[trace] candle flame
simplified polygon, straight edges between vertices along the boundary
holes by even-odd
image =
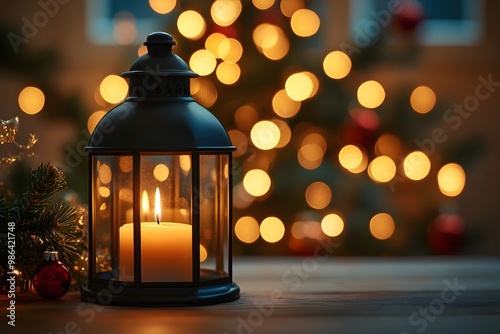
[[[158,224],[160,224],[159,223],[161,219],[161,201],[159,188],[157,186],[156,190],[155,199],[155,207],[154,211],[155,215],[155,218]]]
[[[142,209],[143,217],[147,217],[149,215],[150,205],[147,191],[145,190],[143,190],[142,195]]]

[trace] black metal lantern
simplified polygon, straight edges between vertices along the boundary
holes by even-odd
[[[239,297],[239,288],[232,280],[232,191],[231,168],[233,147],[225,129],[216,117],[190,96],[190,78],[197,76],[180,57],[172,53],[174,41],[171,35],[161,32],[149,34],[145,43],[149,52],[139,58],[123,76],[129,78],[129,97],[106,114],[94,130],[87,149],[90,161],[89,277],[87,286],[82,287],[81,295],[84,300],[104,304],[142,305],[201,305],[230,301]]]

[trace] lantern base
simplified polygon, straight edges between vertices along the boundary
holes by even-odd
[[[194,306],[215,304],[233,301],[239,298],[240,292],[239,286],[233,282],[229,283],[195,287],[156,288],[152,289],[144,288],[138,289],[134,288],[109,286],[103,287],[95,286],[91,288],[84,284],[81,289],[81,297],[85,302],[107,305],[140,306]]]

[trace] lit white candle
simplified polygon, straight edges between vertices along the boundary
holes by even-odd
[[[159,190],[157,187],[155,198],[155,216],[156,222],[141,222],[141,270],[142,282],[184,282],[192,280],[192,229],[191,225],[172,222],[161,222],[161,202]],[[119,228],[120,241],[119,245],[120,267],[120,279],[126,281],[133,281],[133,224],[127,223]]]

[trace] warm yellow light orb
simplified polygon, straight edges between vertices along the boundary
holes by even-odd
[[[203,245],[200,244],[200,262],[204,262],[207,258],[208,257],[208,253],[206,249]]]
[[[355,170],[360,167],[363,162],[363,153],[361,149],[354,145],[346,145],[339,151],[338,158],[341,165],[346,169],[350,171]]]
[[[301,105],[301,101],[296,101],[290,98],[287,93],[285,89],[282,89],[275,94],[272,100],[272,106],[275,113],[279,116],[285,118],[290,118],[296,115],[300,109]]]
[[[285,231],[285,227],[283,223],[279,218],[275,217],[267,217],[261,222],[260,227],[260,233],[262,237],[266,242],[270,243],[274,243],[279,241],[283,238]]]
[[[159,14],[166,14],[170,12],[175,8],[177,0],[149,0],[149,4],[153,10]]]
[[[180,33],[185,37],[191,39],[196,40],[203,36],[206,30],[206,23],[204,19],[201,14],[193,10],[187,10],[179,15],[177,22],[177,27]]]
[[[389,133],[383,133],[378,139],[375,145],[375,153],[378,155],[385,155],[391,157],[392,159],[396,159],[400,156],[401,143],[398,137],[393,134]]]
[[[410,102],[412,107],[417,113],[424,114],[430,112],[434,106],[436,101],[436,96],[432,89],[426,86],[420,86],[415,88],[410,97]]]
[[[323,232],[327,235],[331,237],[335,237],[341,234],[344,228],[344,222],[342,218],[337,214],[333,213],[325,216],[324,217],[321,222],[321,227]]]
[[[403,165],[405,175],[410,179],[416,181],[421,180],[427,176],[429,172],[431,167],[431,163],[429,159],[426,154],[420,151],[414,151],[407,155],[404,160]]]
[[[269,150],[275,148],[279,142],[280,138],[280,131],[277,125],[270,121],[264,120],[266,121],[261,121],[255,124],[252,129],[250,135],[253,144],[258,148],[264,150]]]
[[[258,238],[260,234],[260,229],[259,224],[255,218],[249,216],[246,216],[239,218],[235,225],[235,233],[238,239],[243,242],[249,244],[255,242]]]
[[[328,206],[330,202],[332,197],[332,193],[330,187],[326,184],[322,182],[314,182],[307,187],[305,194],[306,201],[311,208],[316,209],[323,209]]]
[[[396,166],[393,160],[386,156],[380,156],[371,161],[368,167],[368,173],[371,179],[376,182],[383,183],[388,182],[393,179],[396,173]]]
[[[169,167],[164,164],[160,164],[156,165],[153,171],[153,175],[155,178],[157,180],[161,182],[165,181],[168,178],[169,174]]]
[[[313,83],[310,77],[303,73],[296,73],[289,76],[285,84],[285,88],[286,92],[290,98],[296,101],[301,101],[305,100],[310,97],[313,91]]]
[[[465,187],[466,177],[465,171],[463,169],[459,164],[455,163],[450,163],[443,166],[439,171],[437,176],[438,184],[440,191],[445,195],[450,197],[454,197],[459,195]]]
[[[374,80],[370,80],[363,83],[359,86],[357,93],[358,100],[361,105],[367,108],[376,108],[382,104],[385,98],[385,92],[381,84]]]
[[[28,86],[23,89],[20,93],[18,97],[18,103],[21,110],[27,114],[33,115],[41,111],[45,103],[45,98],[44,94],[41,90],[37,88],[32,86]]]
[[[238,62],[242,56],[243,52],[243,48],[240,42],[233,38],[228,38],[221,41],[218,47],[218,53],[221,58],[225,61],[230,62]]]
[[[371,234],[376,238],[380,240],[385,240],[391,237],[395,230],[395,224],[393,218],[389,214],[385,213],[379,213],[371,218],[369,226]]]
[[[207,50],[202,49],[194,52],[191,57],[189,61],[190,66],[193,71],[201,76],[205,76],[211,74],[215,69],[217,64],[217,60],[213,54]]]
[[[127,96],[128,92],[128,85],[127,81],[123,78],[117,75],[112,74],[105,77],[102,81],[100,85],[100,93],[102,97],[105,101],[109,103],[114,104],[121,102]]]
[[[341,51],[333,51],[328,54],[325,58],[323,62],[323,68],[326,75],[331,78],[336,79],[342,79],[348,75],[352,67],[352,63],[348,55]]]
[[[212,19],[217,25],[222,26],[228,26],[234,23],[241,13],[242,9],[242,5],[240,0],[217,0],[213,2],[210,12]]]
[[[247,172],[244,177],[243,182],[244,187],[247,192],[251,195],[257,197],[261,196],[267,193],[271,186],[271,180],[268,174],[264,170],[258,169],[254,169]]]
[[[228,38],[224,35],[220,33],[212,33],[212,34],[208,36],[205,42],[205,46],[206,50],[210,51],[216,58],[221,58],[220,54],[219,53],[219,47],[223,41],[227,40]]]
[[[96,111],[89,116],[87,123],[87,127],[90,134],[92,134],[95,128],[99,122],[106,113],[107,112],[103,111],[99,110],[100,111]]]
[[[308,37],[314,35],[318,31],[320,24],[320,20],[318,16],[314,11],[307,9],[299,9],[294,12],[291,18],[290,24],[293,31],[297,36],[304,37]]]
[[[241,70],[238,64],[230,62],[222,62],[217,66],[216,73],[217,77],[221,83],[228,85],[231,85],[237,82],[240,77],[241,71]]]
[[[258,9],[263,10],[269,9],[274,4],[275,0],[252,0],[253,5]]]
[[[295,12],[300,9],[304,8],[305,6],[304,0],[281,0],[280,3],[280,9],[283,15],[287,17],[292,17]]]

